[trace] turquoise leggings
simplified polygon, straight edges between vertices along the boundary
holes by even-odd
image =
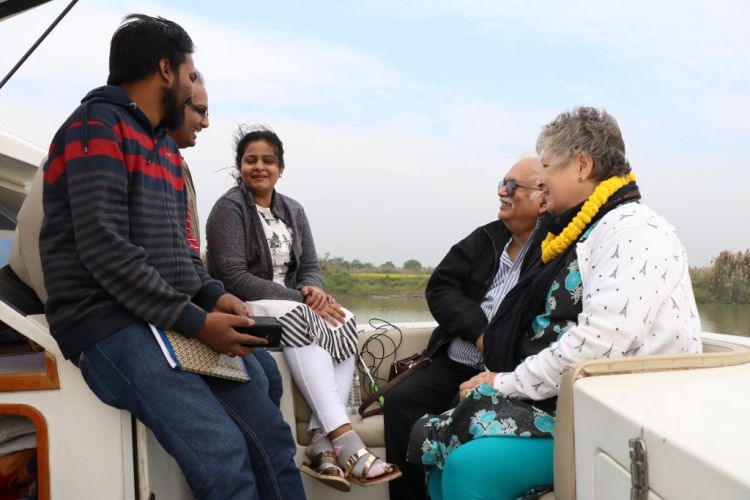
[[[457,448],[449,457],[442,471],[435,466],[431,469],[428,480],[429,495],[432,500],[478,499],[512,500],[520,496],[530,488],[553,484],[553,438],[529,438],[509,436],[485,437],[473,440]]]

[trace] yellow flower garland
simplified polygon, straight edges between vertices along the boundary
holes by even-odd
[[[546,264],[564,252],[571,244],[577,240],[583,231],[597,213],[603,204],[618,190],[624,186],[636,180],[636,175],[632,172],[625,176],[614,176],[600,183],[581,208],[579,212],[563,230],[556,236],[549,232],[542,244],[542,261]]]

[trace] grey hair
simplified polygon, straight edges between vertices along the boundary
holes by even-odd
[[[543,127],[537,140],[536,149],[540,155],[551,156],[556,164],[563,164],[582,152],[593,160],[593,174],[596,180],[603,180],[613,176],[621,176],[630,172],[631,168],[625,154],[625,147],[619,126],[614,118],[604,110],[599,110],[592,107],[577,107],[559,115],[551,122]]]
[[[532,159],[539,158],[539,156],[536,152],[532,151],[526,151],[521,154],[518,158],[516,162],[519,162],[526,159]]]

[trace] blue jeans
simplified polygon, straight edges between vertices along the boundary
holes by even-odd
[[[161,444],[177,461],[196,499],[292,499],[305,498],[299,472],[293,460],[295,447],[289,427],[283,420],[279,409],[254,381],[239,383],[170,369],[147,324],[135,323],[103,339],[84,351],[78,361],[84,379],[93,392],[106,404],[130,411],[153,432]]]
[[[263,392],[267,393],[272,402],[278,407],[283,393],[282,379],[276,363],[271,355],[264,349],[260,348],[256,348],[253,353],[244,358],[250,377],[258,381]]]

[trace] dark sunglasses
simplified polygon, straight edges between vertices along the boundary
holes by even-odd
[[[202,105],[197,105],[190,102],[186,104],[191,108],[197,113],[204,119],[208,118],[209,113],[207,107]]]
[[[543,188],[532,186],[527,186],[519,184],[516,180],[502,180],[498,186],[498,191],[502,190],[504,186],[509,197],[513,197],[515,193],[518,188],[523,188],[532,190],[537,191],[543,191]]]

